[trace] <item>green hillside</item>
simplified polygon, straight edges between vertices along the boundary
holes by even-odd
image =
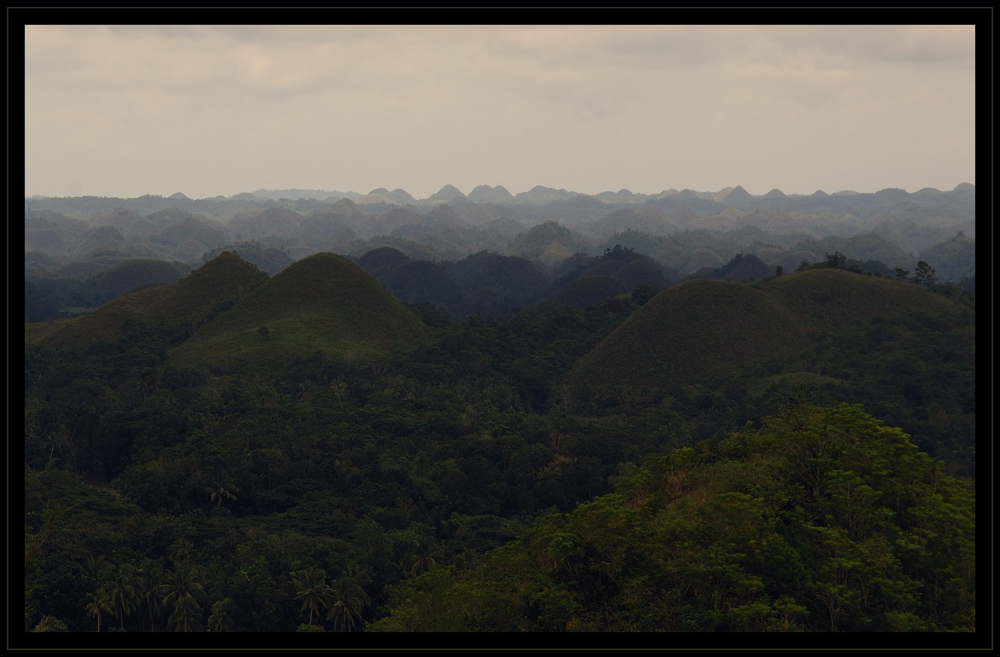
[[[894,323],[942,323],[945,327],[961,322],[961,311],[953,301],[918,285],[831,269],[820,269],[771,278],[755,286],[730,281],[696,280],[675,286],[660,293],[575,365],[568,378],[570,385],[578,390],[604,386],[619,386],[675,388],[691,377],[703,378],[719,367],[730,369],[750,364],[777,363],[776,373],[795,361],[805,349],[856,330],[867,329],[871,321]]]
[[[799,317],[804,324],[821,331],[844,330],[856,326],[863,321],[879,317],[892,321],[911,315],[924,318],[943,317],[957,320],[959,308],[946,297],[931,293],[924,287],[890,279],[860,275],[833,268],[824,268],[770,279],[764,283],[762,289]]]
[[[578,388],[619,384],[641,387],[658,387],[678,384],[686,377],[704,373],[721,364],[737,364],[753,359],[764,359],[805,344],[805,336],[796,317],[769,294],[741,283],[717,280],[694,280],[663,291],[627,320],[575,365],[569,376],[571,384]]]
[[[321,252],[293,264],[239,300],[233,308],[199,329],[195,335],[171,354],[167,364],[182,368],[209,368],[218,373],[277,371],[296,357],[306,357],[321,351],[332,357],[363,360],[382,356],[391,351],[411,344],[427,330],[422,322],[367,273],[347,258]]]
[[[141,323],[164,327],[170,325],[182,327],[190,333],[197,326],[233,304],[237,298],[251,290],[266,279],[266,275],[231,252],[225,252],[176,283],[142,290],[122,296],[102,306],[73,319],[31,324],[26,326],[26,346],[43,343],[53,347],[83,348],[104,341],[109,341],[121,334],[124,325]]]

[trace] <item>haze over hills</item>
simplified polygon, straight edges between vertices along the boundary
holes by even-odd
[[[273,275],[292,262],[323,251],[356,257],[388,245],[411,258],[448,266],[481,251],[531,260],[553,283],[555,269],[578,254],[593,257],[617,246],[631,249],[684,276],[703,270],[710,277],[725,275],[717,270],[738,254],[757,254],[762,263],[752,274],[759,277],[780,267],[787,272],[837,251],[866,270],[889,276],[896,269],[911,273],[922,259],[936,269],[939,282],[950,281],[974,290],[975,188],[964,184],[948,192],[885,190],[873,194],[787,195],[775,189],[756,197],[738,185],[715,193],[672,189],[657,195],[638,194],[626,189],[589,196],[543,186],[513,195],[501,186],[478,185],[468,196],[449,184],[429,199],[417,200],[402,189],[377,188],[365,195],[308,190],[284,190],[193,200],[179,193],[167,198],[107,199],[92,197],[25,200],[26,274],[33,286],[32,317],[45,308],[75,308],[70,299],[84,298],[85,279],[127,259],[177,260],[193,269],[225,249],[234,250]],[[412,302],[434,302],[445,287],[442,269],[440,286],[418,277],[405,295]],[[476,307],[514,308],[512,298]],[[465,307],[451,295],[450,312]],[[131,289],[147,284],[139,276]],[[434,268],[416,267],[429,277]]]
[[[884,197],[893,194],[907,194],[906,190],[888,189],[873,193],[859,193],[852,190],[844,190],[829,194],[821,189],[810,194],[786,193],[776,187],[763,195],[751,195],[740,185],[714,192],[670,189],[656,194],[634,193],[626,189],[615,192],[608,191],[591,195],[605,202],[619,202],[634,203],[673,197],[722,201],[728,198],[731,203],[764,198],[779,199],[836,196],[867,196],[878,194]],[[513,195],[503,186],[478,185],[467,196],[454,186],[448,184],[422,201],[449,201],[455,198],[465,198],[477,202],[529,201],[563,199],[573,196],[589,196],[581,193],[537,185],[530,190]],[[217,201],[225,198],[237,200],[327,200],[334,201],[341,198],[355,200],[366,195],[352,191],[348,192],[298,189],[287,189],[275,190],[259,189],[252,192],[244,192],[227,197],[219,196],[199,200]],[[368,195],[380,195],[399,205],[420,201],[404,190],[397,188],[391,192],[383,187],[372,190]],[[950,191],[968,194],[975,194],[975,184],[961,183]],[[912,193],[921,196],[930,196],[949,192],[930,188],[923,188]],[[176,201],[195,201],[178,191],[166,199]],[[34,195],[25,199],[39,201],[50,198],[59,198]],[[145,197],[151,199],[164,198],[153,195]],[[93,199],[108,197],[82,197]]]

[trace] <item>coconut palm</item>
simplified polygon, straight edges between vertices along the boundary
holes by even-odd
[[[199,569],[204,586],[209,599],[214,603],[222,600],[231,597],[230,586],[230,575],[227,571],[223,563],[218,559],[214,559],[207,567]]]
[[[232,612],[234,605],[232,598],[228,598],[218,601],[212,605],[211,612],[208,621],[208,629],[212,632],[228,632],[235,631],[235,625],[232,619]]]
[[[221,506],[223,499],[235,501],[238,499],[235,494],[240,489],[234,484],[217,478],[212,485],[206,488],[212,502],[216,502],[217,506]]]
[[[150,623],[150,631],[155,631],[155,620],[161,613],[160,594],[159,589],[163,574],[163,567],[158,561],[148,558],[143,560],[136,572],[136,586],[138,598],[138,609],[148,616]],[[145,615],[143,621],[143,630],[145,627]]]
[[[86,608],[87,614],[96,617],[97,623],[97,631],[100,632],[101,618],[102,612],[107,613],[112,613],[113,608],[109,592],[99,588],[93,595]]]
[[[138,591],[136,587],[137,581],[135,568],[131,564],[123,563],[112,571],[109,578],[104,583],[104,588],[109,594],[115,616],[119,617],[121,630],[124,630],[124,617],[132,612],[137,605],[139,598]]]
[[[176,609],[182,600],[191,599],[198,603],[205,597],[205,589],[198,580],[198,568],[188,560],[176,564],[175,569],[167,573],[166,580],[160,587],[160,592],[163,596],[163,607]]]
[[[332,603],[326,617],[333,622],[335,631],[353,631],[362,620],[361,612],[371,602],[370,598],[353,577],[340,578],[331,589]]]
[[[83,565],[79,566],[84,573],[86,580],[92,585],[98,587],[104,582],[110,579],[115,569],[114,565],[107,561],[104,556],[99,555],[95,557],[94,555],[89,555],[86,562]]]
[[[426,539],[421,541],[410,558],[410,566],[408,570],[410,576],[414,577],[428,570],[435,568],[437,564],[436,560],[433,555],[437,552],[433,543]]]
[[[171,545],[169,549],[168,558],[176,564],[197,560],[197,554],[192,543],[186,539],[177,539]]]
[[[326,582],[326,574],[324,570],[311,567],[301,571],[291,573],[296,591],[296,600],[302,600],[302,612],[309,608],[309,619],[308,624],[312,626],[313,613],[319,613],[321,608],[330,607],[334,602],[331,589]]]
[[[170,626],[177,632],[195,632],[201,630],[201,626],[200,621],[202,613],[201,607],[195,598],[189,596],[180,598],[176,602],[173,612],[168,620]]]
[[[69,630],[64,622],[50,615],[44,615],[37,625],[33,628],[32,632],[68,632]]]

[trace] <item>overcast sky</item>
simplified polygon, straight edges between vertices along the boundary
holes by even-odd
[[[624,189],[653,195],[669,188],[713,191],[740,184],[752,194],[851,190],[870,193],[888,187],[950,189],[962,182],[975,182],[975,29],[971,26],[774,27],[620,26],[386,26],[172,27],[28,26],[25,31],[26,195],[133,197],[181,192],[194,199],[264,189],[302,188],[365,193],[379,187],[403,189],[422,199],[451,183],[467,194],[478,184],[502,185],[515,194],[539,185],[590,194]]]

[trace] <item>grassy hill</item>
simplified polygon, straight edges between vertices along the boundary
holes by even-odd
[[[607,386],[674,388],[720,368],[730,368],[777,359],[775,363],[793,363],[800,351],[836,334],[841,335],[878,317],[890,323],[920,322],[957,323],[961,312],[954,302],[917,285],[833,269],[819,269],[769,279],[756,286],[720,280],[694,280],[669,288],[655,297],[576,364],[569,375],[568,384],[578,390]]]
[[[122,296],[81,316],[71,319],[26,325],[26,346],[43,343],[56,347],[85,347],[104,341],[112,340],[123,332],[123,326],[129,323],[146,323],[154,325],[185,324],[192,329],[234,303],[239,296],[248,292],[265,280],[267,276],[232,252],[225,252],[174,284],[145,289]]]
[[[816,331],[827,332],[849,330],[863,321],[880,317],[893,323],[911,315],[925,319],[937,317],[954,320],[958,318],[959,308],[949,298],[929,292],[925,287],[890,279],[860,275],[837,269],[824,268],[770,279],[763,284],[762,290],[795,313],[803,325]]]
[[[686,377],[703,373],[720,364],[735,364],[754,358],[767,358],[785,349],[804,344],[805,337],[795,316],[768,294],[741,283],[717,280],[694,280],[667,289],[652,299],[637,313],[624,322],[592,351],[578,362],[570,373],[571,384],[578,388],[591,387],[593,382],[657,387],[678,384]]]
[[[168,364],[181,368],[211,369],[216,373],[266,373],[286,365],[295,358],[311,356],[319,350],[333,357],[364,360],[381,357],[393,350],[409,345],[427,331],[423,323],[367,273],[347,258],[327,253],[320,253],[296,262],[243,297],[232,308],[198,330],[194,336],[169,355]]]

